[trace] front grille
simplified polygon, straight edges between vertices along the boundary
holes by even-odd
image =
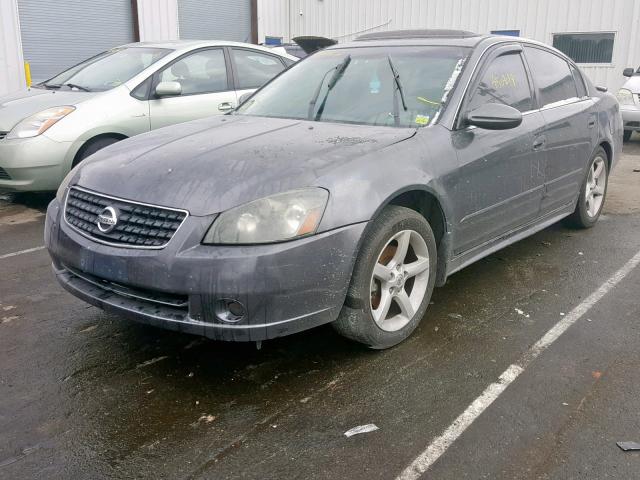
[[[11,176],[1,167],[0,168],[0,179],[5,180],[11,180]]]
[[[147,205],[94,193],[77,187],[72,187],[68,194],[65,209],[65,218],[68,224],[84,235],[95,240],[117,246],[137,248],[162,248],[166,245],[178,229],[187,216],[188,212],[169,208]],[[111,207],[117,214],[117,221],[115,226],[112,230],[105,233],[98,228],[98,216],[103,213],[107,207]]]
[[[133,287],[117,283],[76,270],[63,265],[66,270],[71,274],[106,291],[125,297],[135,299],[154,304],[187,310],[188,308],[188,296],[184,295],[171,294]]]
[[[9,132],[1,131],[0,132],[0,140],[4,139],[8,133]]]

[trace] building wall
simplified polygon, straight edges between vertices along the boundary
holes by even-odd
[[[178,9],[177,0],[137,0],[138,8],[139,30],[141,42],[142,41],[174,40],[179,38],[178,23]]]
[[[627,66],[640,67],[640,46],[637,40],[640,33],[640,0],[382,0],[259,0],[259,41],[263,43],[265,35],[284,37],[285,41],[298,35],[318,35],[330,37],[342,41],[347,41],[364,32],[414,28],[449,28],[470,30],[480,33],[488,33],[493,30],[520,30],[522,36],[552,44],[553,33],[570,32],[598,32],[607,31],[616,33],[612,63],[608,65],[582,65],[583,69],[595,83],[605,85],[615,91],[625,82],[622,71]]]
[[[0,0],[0,96],[26,88],[22,50],[17,5],[16,0]]]

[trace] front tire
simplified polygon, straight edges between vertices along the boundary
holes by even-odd
[[[633,131],[629,130],[625,130],[623,134],[623,142],[629,142],[633,133]]]
[[[435,285],[437,258],[437,247],[431,227],[424,217],[411,209],[397,206],[387,206],[372,223],[365,234],[348,291],[347,300],[334,327],[341,335],[366,345],[373,349],[383,349],[391,347],[406,339],[417,327],[425,313]]]
[[[572,215],[567,218],[568,223],[572,226],[578,228],[590,228],[594,226],[598,219],[602,211],[606,195],[608,183],[608,170],[607,155],[603,148],[599,147],[594,154],[589,164],[586,176],[583,182],[575,210]]]

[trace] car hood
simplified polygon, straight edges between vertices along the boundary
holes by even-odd
[[[635,75],[627,80],[627,81],[622,88],[625,88],[629,90],[633,93],[636,94],[640,94],[640,75]]]
[[[346,162],[413,136],[415,129],[353,125],[234,115],[209,118],[165,128],[115,144],[97,153],[81,166],[72,182],[94,191],[126,199],[163,206],[187,209],[192,215],[201,216],[220,212],[232,207],[275,193],[318,184],[318,178]]]
[[[9,131],[20,121],[29,116],[51,107],[66,105],[75,105],[96,95],[97,94],[90,92],[79,92],[67,90],[63,91],[39,89],[32,88],[26,91],[22,91],[8,96],[0,97],[0,131]]]

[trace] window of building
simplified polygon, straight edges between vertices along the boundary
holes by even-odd
[[[535,86],[538,90],[540,107],[544,107],[554,103],[571,99],[577,99],[578,94],[575,81],[572,73],[567,62],[560,57],[548,51],[538,48],[525,46],[525,54],[531,70]]]
[[[483,73],[480,81],[469,103],[468,110],[472,111],[486,103],[502,103],[513,107],[523,112],[533,109],[530,86],[520,53],[502,55],[494,59]]]
[[[605,64],[612,63],[614,40],[615,34],[612,32],[602,32],[598,33],[566,33],[553,35],[553,46],[564,53],[577,63],[603,63]]]
[[[492,30],[490,34],[518,37],[520,36],[520,30]]]

